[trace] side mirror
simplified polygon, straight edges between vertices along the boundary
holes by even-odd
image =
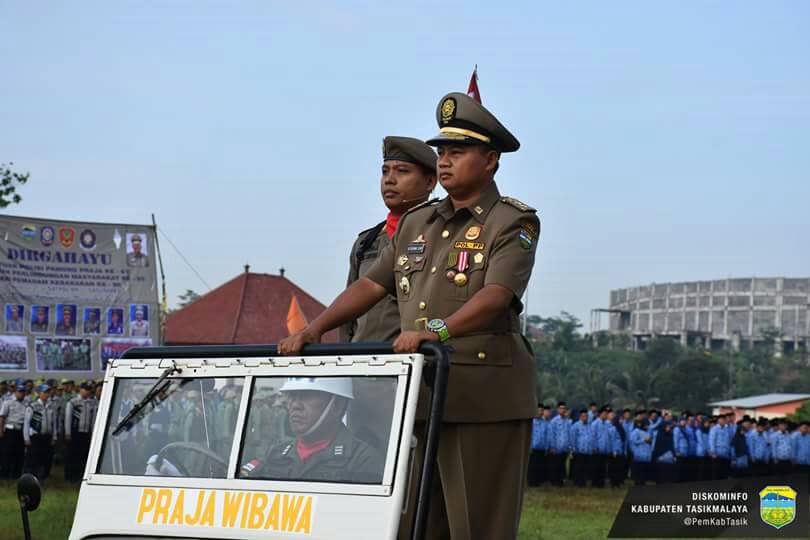
[[[37,509],[41,501],[42,491],[38,480],[33,474],[24,474],[19,478],[17,485],[17,493],[21,508],[26,511],[33,511]]]

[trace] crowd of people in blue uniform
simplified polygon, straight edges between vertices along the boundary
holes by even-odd
[[[529,486],[539,486],[546,482],[554,486],[563,486],[567,478],[577,487],[621,486],[630,477],[635,484],[722,480],[731,477],[798,474],[810,475],[810,423],[806,421],[795,423],[783,418],[768,419],[745,416],[737,421],[733,413],[712,416],[688,411],[676,416],[667,411],[626,409],[617,411],[608,406],[598,407],[595,403],[572,414],[565,402],[559,402],[556,407],[540,405],[533,421],[532,446],[528,475]]]
[[[36,383],[32,380],[17,379],[6,381],[0,380],[0,479],[16,479],[24,472],[34,474],[43,484],[50,475],[52,464],[56,461],[64,464],[64,479],[69,482],[79,482],[84,471],[102,388],[102,381],[85,381],[77,385],[71,380],[64,379],[60,383],[53,379]]]

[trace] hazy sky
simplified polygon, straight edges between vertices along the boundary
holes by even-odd
[[[607,305],[609,289],[646,283],[742,276],[810,276],[810,3],[800,1],[659,3],[643,2],[402,2],[385,6],[380,2],[34,2],[0,1],[0,162],[12,161],[32,175],[13,214],[78,220],[149,223],[151,214],[213,288],[238,274],[248,262],[253,271],[275,273],[284,265],[289,278],[327,304],[344,287],[349,248],[357,234],[385,216],[378,189],[382,137],[393,134],[427,138],[436,132],[434,107],[445,92],[465,90],[474,64],[478,63],[483,101],[523,143],[520,152],[504,156],[497,179],[501,190],[539,209],[543,229],[530,291],[530,312],[549,315],[567,309],[587,321],[590,308]],[[186,289],[207,290],[163,239],[162,243],[171,302]]]

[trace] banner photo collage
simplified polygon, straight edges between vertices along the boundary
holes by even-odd
[[[84,374],[89,378],[102,376],[109,360],[118,358],[129,348],[160,343],[156,259],[154,244],[155,229],[151,226],[70,222],[0,215],[0,293],[2,316],[0,323],[0,372],[15,372],[8,376],[55,377],[61,372]]]

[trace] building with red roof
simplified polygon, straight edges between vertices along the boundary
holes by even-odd
[[[297,298],[300,309],[310,322],[327,308],[308,293],[284,276],[283,268],[279,275],[251,273],[246,265],[245,272],[202,296],[197,300],[169,314],[166,319],[164,341],[166,345],[235,344],[263,344],[276,343],[289,335],[287,327],[287,315],[293,296]],[[323,336],[323,342],[337,342],[337,334],[333,331]]]

